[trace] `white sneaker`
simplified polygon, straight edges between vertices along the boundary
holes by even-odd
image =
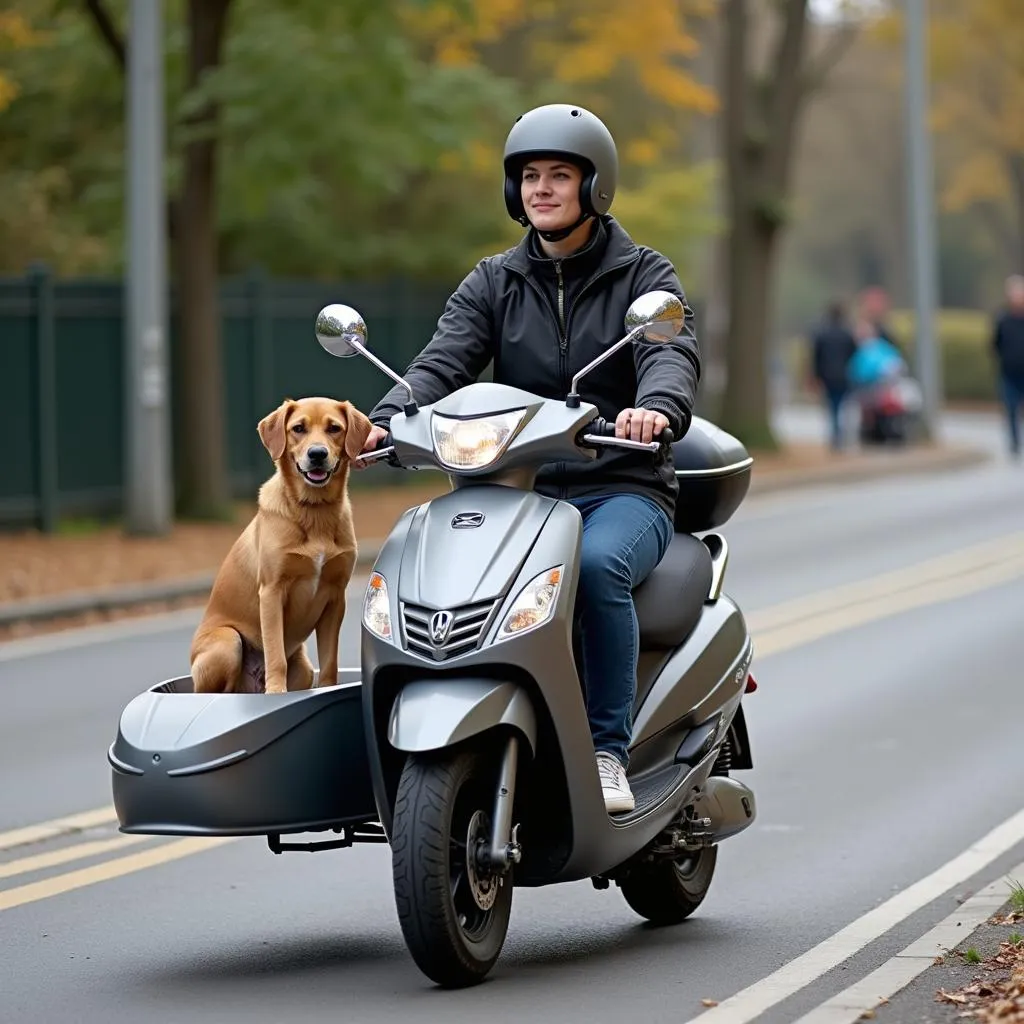
[[[631,811],[635,808],[635,800],[627,779],[624,767],[614,755],[600,751],[597,755],[597,767],[607,812],[610,814]]]

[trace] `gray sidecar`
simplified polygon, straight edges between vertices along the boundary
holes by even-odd
[[[196,694],[189,676],[164,681],[139,695],[122,712],[116,738],[108,751],[115,808],[123,833],[207,836],[268,835],[271,847],[292,848],[280,843],[281,834],[333,830],[344,836],[328,845],[345,846],[354,841],[384,842],[373,795],[363,729],[361,690],[358,670],[342,670],[338,685],[284,694]]]

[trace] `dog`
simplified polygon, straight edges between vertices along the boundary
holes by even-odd
[[[304,644],[315,629],[320,672],[318,686],[337,684],[339,634],[345,612],[346,589],[356,564],[357,546],[348,491],[348,475],[371,430],[371,422],[349,402],[313,397],[286,401],[258,423],[259,436],[275,464],[275,474],[260,487],[257,513],[229,551],[217,574],[204,615],[194,635],[189,659],[195,692],[284,692],[311,688],[314,672]]]

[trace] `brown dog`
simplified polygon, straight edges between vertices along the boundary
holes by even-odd
[[[349,403],[322,398],[287,400],[258,424],[259,436],[275,463],[276,474],[260,488],[257,513],[230,550],[217,575],[204,616],[194,636],[190,657],[195,692],[283,692],[311,687],[314,669],[305,651],[305,641],[315,628],[320,669],[319,686],[337,683],[339,634],[345,611],[346,588],[354,570],[357,548],[347,487],[350,463],[360,452],[372,427],[368,419]]]

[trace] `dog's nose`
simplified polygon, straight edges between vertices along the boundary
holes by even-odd
[[[328,458],[328,450],[326,446],[318,445],[314,445],[307,448],[307,457],[311,463],[323,463]]]

